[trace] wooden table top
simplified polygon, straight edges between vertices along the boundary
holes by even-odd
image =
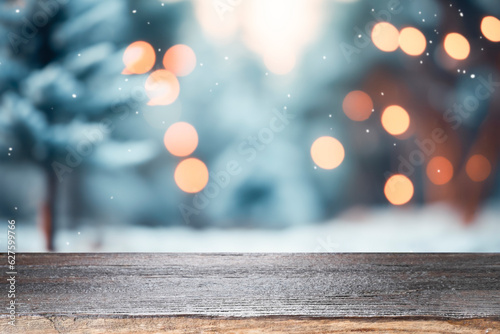
[[[408,330],[425,324],[443,333],[487,333],[500,332],[500,254],[249,254],[100,253],[96,254],[34,253],[16,255],[17,276],[16,281],[17,327],[13,329],[1,322],[0,331],[29,329],[34,333],[47,333],[52,329],[70,333],[98,333],[105,326],[112,326],[115,332],[147,333],[164,330],[188,332],[201,328],[218,331],[244,332],[257,328],[266,333],[266,328],[274,328],[275,332],[307,332],[318,331],[333,332],[335,328],[351,328],[353,333],[369,329],[376,332],[379,325],[382,332],[391,333],[394,328]],[[7,292],[0,295],[0,305],[8,305]],[[8,317],[7,311],[2,306],[0,317]],[[135,331],[123,329],[137,327]],[[4,264],[8,260],[3,253]]]

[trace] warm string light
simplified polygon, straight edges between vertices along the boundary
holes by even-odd
[[[153,48],[149,43],[142,41],[137,41],[130,44],[126,49],[123,55],[123,60],[125,67],[122,74],[143,74],[151,70],[155,64],[156,58],[155,52]]]
[[[171,72],[166,70],[161,69],[155,71],[150,74],[145,83],[145,89],[146,93],[150,99],[147,105],[168,105],[173,103],[178,97],[180,93],[180,85],[178,80],[176,76]]]
[[[164,142],[165,146],[170,153],[175,156],[182,157],[188,156],[194,152],[198,144],[198,135],[196,130],[191,124],[184,122],[178,122],[173,124],[169,127],[165,133],[164,138]]]
[[[467,39],[463,35],[456,33],[449,33],[444,40],[444,48],[447,54],[452,58],[458,60],[463,60],[467,58],[470,52],[470,45]]]
[[[426,173],[429,179],[433,184],[438,185],[443,185],[448,183],[452,179],[453,175],[453,166],[450,161],[446,158],[441,156],[436,156],[431,159],[427,164]]]
[[[425,51],[427,42],[425,37],[422,32],[415,28],[411,27],[406,28],[402,29],[399,35],[399,45],[402,51],[411,56],[419,56]]]
[[[484,156],[480,154],[475,154],[470,157],[466,164],[466,172],[470,179],[475,182],[481,182],[487,179],[490,175],[492,169],[491,164],[488,159]]]
[[[371,36],[373,44],[380,50],[386,52],[394,52],[398,47],[409,56],[419,56],[425,51],[427,42],[426,38],[418,29],[410,27],[405,28],[400,31],[389,22],[379,22],[373,27]],[[413,195],[413,185],[407,177],[399,174],[388,179],[384,191],[387,198],[393,205],[401,205],[407,203]],[[382,114],[381,121],[385,130],[392,135],[397,136],[406,132],[410,124],[410,118],[407,112],[402,107],[394,105],[386,108]],[[437,185],[447,184],[453,177],[454,172],[452,163],[444,157],[438,156],[433,158],[428,162],[426,172],[430,181]],[[456,60],[464,60],[468,58],[471,49],[468,39],[455,31],[446,35],[443,42],[443,47],[447,55]],[[481,182],[487,179],[491,172],[491,164],[487,158],[479,154],[470,157],[466,164],[466,173],[473,182]],[[485,16],[481,22],[481,32],[489,41],[500,42],[500,20],[492,16]],[[359,93],[358,105],[349,102],[351,93],[344,99],[343,112],[351,119],[357,121],[366,119],[370,116],[365,112],[361,100],[366,98]]]
[[[387,22],[379,22],[373,27],[371,35],[372,40],[375,46],[382,51],[387,52],[393,52],[398,48],[399,44],[399,33],[398,29],[391,24]]]
[[[410,123],[410,118],[408,114],[405,109],[400,106],[396,105],[391,105],[384,110],[382,114],[381,121],[383,128],[390,134],[395,136],[400,135],[406,132],[409,127]]]
[[[185,76],[191,73],[196,66],[196,56],[192,49],[186,45],[178,44],[168,49],[163,58],[164,70],[153,71],[145,84],[147,94],[150,98],[149,105],[169,105],[177,99],[180,89],[176,76]],[[418,29],[411,27],[404,28],[400,31],[389,22],[379,22],[374,26],[371,36],[375,46],[383,52],[392,52],[399,48],[409,56],[419,56],[426,50],[427,39]],[[203,162],[195,158],[188,158],[179,163],[175,172],[174,179],[181,190],[190,193],[200,192],[208,183],[208,170]],[[198,136],[195,128],[188,123],[178,122],[169,127],[164,136],[164,144],[168,151],[175,156],[184,157],[194,152],[198,143]],[[324,169],[334,169],[341,164],[345,156],[344,146],[336,139],[329,136],[324,136],[315,140],[311,147],[311,156],[316,165]],[[124,74],[142,74],[151,70],[156,60],[154,50],[147,42],[137,41],[128,46],[122,59],[125,65]],[[347,117],[354,121],[363,121],[369,118],[373,109],[373,101],[367,93],[358,90],[350,92],[344,99],[342,107]],[[398,173],[387,180],[384,190],[387,199],[394,205],[406,204],[413,196],[413,183],[405,176]],[[410,123],[410,116],[401,106],[391,105],[384,110],[381,117],[382,126],[390,134],[395,136],[403,134],[408,130]],[[426,170],[429,180],[436,185],[447,184],[453,176],[453,167],[449,160],[443,157],[434,157],[429,162]],[[470,52],[470,45],[465,37],[457,33],[449,33],[445,38],[443,44],[444,49],[449,56],[457,60],[466,59]],[[480,182],[486,179],[491,171],[491,164],[483,155],[474,155],[467,161],[466,172],[473,181]],[[481,31],[486,38],[494,42],[500,41],[500,20],[490,16],[484,18],[481,23]],[[276,61],[277,57],[264,57],[264,61],[269,69],[278,74],[288,73],[295,65],[295,58],[285,61],[286,57],[279,57],[280,61]]]
[[[387,199],[391,204],[396,205],[402,205],[408,203],[412,198],[414,193],[414,189],[413,184],[409,178],[401,174],[397,174],[390,177],[386,182],[384,189],[384,193]]]
[[[194,158],[189,158],[180,162],[176,168],[174,174],[174,179],[178,187],[183,191],[187,193],[197,193],[204,189],[208,182],[209,178],[209,174],[208,170],[206,166],[201,160]]]
[[[372,113],[373,107],[373,102],[368,94],[359,90],[355,90],[357,91],[352,91],[346,95],[345,99],[344,97],[342,108],[347,117],[354,121],[363,121],[369,118]]]
[[[493,42],[500,42],[500,21],[498,18],[491,16],[486,16],[488,17],[484,17],[481,23],[481,31],[484,36],[489,40]]]
[[[189,46],[181,44],[177,44],[169,48],[165,54],[162,61],[164,68],[156,70],[149,75],[145,83],[145,87],[146,93],[150,99],[147,105],[169,105],[176,101],[180,93],[180,85],[177,77],[185,76],[191,73],[196,67],[196,56],[193,50]],[[126,49],[123,56],[123,61],[126,67],[121,74],[144,74],[152,69],[156,61],[156,57],[154,49],[149,43],[142,41],[137,41],[130,44]]]
[[[196,65],[196,56],[193,50],[189,46],[181,44],[176,45],[168,49],[163,58],[163,65],[165,69],[173,73],[177,76],[187,76],[195,69]]]
[[[336,139],[332,137],[328,136],[324,136],[315,140],[311,147],[310,153],[313,160],[315,164],[321,168],[326,169],[333,169],[337,167],[341,164],[344,159],[345,153],[343,145]]]
[[[420,56],[426,49],[427,41],[423,33],[418,29],[411,27],[404,28],[400,31],[394,26],[387,22],[379,22],[372,28],[371,39],[375,46],[380,50],[386,52],[392,52],[399,48],[409,56]],[[311,155],[314,162],[320,167],[326,169],[336,168],[342,161],[344,157],[344,148],[334,137],[320,137],[313,144],[311,148]],[[347,117],[354,121],[363,121],[369,118],[373,109],[373,103],[369,95],[361,91],[352,91],[344,97],[342,108]],[[402,174],[397,174],[388,179],[384,188],[385,196],[392,205],[403,205],[410,201],[413,196],[414,188],[410,179]],[[382,126],[390,134],[396,136],[404,134],[410,126],[410,118],[408,112],[399,105],[390,105],[384,110],[381,117]],[[430,181],[436,185],[445,185],[453,178],[454,171],[452,163],[446,158],[441,156],[435,156],[427,163],[426,173]],[[446,35],[443,44],[443,48],[450,57],[456,60],[464,60],[470,55],[470,45],[467,39],[460,34],[454,32]],[[470,157],[466,165],[466,172],[470,179],[476,182],[481,182],[488,178],[491,172],[491,163],[483,155],[477,154]],[[493,42],[500,42],[500,20],[492,16],[483,17],[481,24],[482,34],[489,40]]]
[[[329,136],[324,136],[315,140],[311,147],[311,157],[315,164],[321,168],[326,169],[333,169],[339,166],[342,162],[345,156],[344,148],[338,140]],[[369,118],[373,110],[373,102],[370,96],[366,93],[360,90],[356,90],[348,93],[344,98],[342,108],[347,117],[354,121],[363,121]],[[412,183],[406,176],[398,174],[393,176],[387,180],[384,190],[385,195],[389,202],[394,205],[402,205],[408,203],[413,196],[414,189]],[[410,123],[410,118],[405,109],[397,105],[390,105],[382,112],[381,123],[385,130],[392,135],[396,136],[404,133],[408,130]]]
[[[147,104],[151,106],[170,105],[176,101],[180,93],[180,85],[177,78],[189,75],[196,68],[196,55],[188,45],[178,44],[169,48],[165,54],[162,61],[164,68],[153,71],[147,78],[145,82],[145,91],[150,99]],[[174,181],[180,189],[187,193],[196,193],[204,189],[209,180],[209,174],[206,165],[201,160],[194,158],[188,158],[181,161],[177,166],[174,173]],[[164,144],[167,150],[174,156],[185,157],[193,153],[198,146],[198,135],[196,130],[191,124],[184,122],[178,122],[171,125],[164,134]],[[154,49],[148,42],[138,41],[130,44],[126,49],[123,56],[125,67],[122,74],[144,74],[152,69],[156,60]]]

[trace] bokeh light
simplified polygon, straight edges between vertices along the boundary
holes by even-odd
[[[397,105],[391,105],[384,110],[382,114],[381,121],[384,128],[389,134],[394,135],[398,135],[402,134],[408,130],[410,123],[410,118],[406,110],[401,107]]]
[[[345,153],[343,145],[336,139],[332,137],[328,136],[324,136],[315,140],[311,147],[311,156],[315,164],[321,168],[326,169],[333,169],[337,167],[341,164],[344,159]]]
[[[291,53],[281,53],[281,52],[277,54],[275,53],[266,53],[264,56],[264,63],[267,69],[273,73],[279,75],[283,75],[287,74],[292,71],[296,64],[296,57]]]
[[[196,56],[193,50],[189,46],[181,44],[177,44],[169,48],[165,54],[163,58],[163,65],[165,69],[173,73],[177,76],[185,76],[191,73],[195,69],[196,65]]]
[[[241,25],[238,32],[242,38],[243,43],[251,50],[261,57],[266,68],[271,72],[278,75],[284,75],[290,73],[299,62],[307,44],[315,40],[322,21],[322,9],[321,2],[316,0],[306,1],[274,0],[255,0],[241,3],[241,16],[239,20]]]
[[[480,154],[477,154],[470,157],[466,164],[466,172],[469,177],[472,181],[478,182],[482,182],[488,178],[491,172],[491,164],[487,158]]]
[[[201,160],[194,158],[189,158],[180,162],[176,168],[174,174],[174,179],[178,187],[183,191],[189,193],[195,193],[199,192],[204,189],[208,182],[209,178],[209,174],[208,170],[206,166]]]
[[[393,52],[398,48],[399,44],[399,31],[391,24],[387,22],[380,22],[375,25],[372,30],[371,37],[373,42],[376,47],[382,51],[387,52]]]
[[[234,36],[239,29],[241,20],[240,15],[241,10],[236,10],[232,6],[224,8],[231,8],[230,15],[221,14],[221,10],[215,6],[220,5],[210,1],[202,0],[193,0],[193,5],[197,21],[201,27],[205,35],[209,39],[213,39],[220,43],[223,42],[229,42]],[[237,6],[238,9],[243,6]]]
[[[156,70],[148,77],[146,81],[145,86],[146,93],[150,99],[147,105],[168,105],[172,103],[176,100],[179,95],[180,91],[180,86],[178,80],[175,75],[171,72],[166,70]]]
[[[406,28],[402,29],[399,35],[399,45],[403,52],[411,56],[418,56],[422,54],[425,50],[427,42],[425,37],[422,32],[415,28],[411,27]]]
[[[450,33],[445,37],[444,44],[444,48],[447,54],[452,58],[458,60],[463,60],[467,58],[470,52],[470,46],[468,41],[465,37],[460,34],[456,33]]]
[[[500,40],[500,21],[498,18],[491,16],[487,16],[482,19],[481,24],[481,31],[484,36],[489,40],[493,42],[499,42]]]
[[[427,165],[426,173],[430,181],[434,184],[439,185],[443,185],[447,183],[452,179],[453,175],[453,166],[450,161],[446,158],[441,156],[436,156],[431,159]]]
[[[346,95],[343,101],[343,110],[347,117],[354,121],[363,121],[369,118],[372,113],[373,108],[373,104],[372,100],[369,95],[362,91],[358,90],[356,91],[352,91]]]
[[[165,133],[164,138],[164,144],[167,149],[171,154],[176,156],[183,157],[189,155],[194,152],[198,144],[198,135],[196,130],[191,124],[184,122],[178,122],[173,124],[169,127]]]
[[[390,177],[387,181],[384,188],[384,193],[387,199],[391,204],[396,205],[402,205],[408,203],[411,199],[413,197],[414,191],[413,183],[411,182],[409,178],[401,174],[397,174]]]
[[[125,68],[122,72],[122,74],[142,74],[147,72],[152,69],[155,63],[156,59],[155,52],[153,48],[149,43],[142,41],[137,41],[130,44],[126,49],[123,55],[123,61],[125,65]]]

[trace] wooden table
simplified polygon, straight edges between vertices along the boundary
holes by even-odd
[[[0,333],[217,333],[221,332],[242,333],[299,333],[316,332],[327,333],[500,333],[500,254],[150,254],[57,254],[23,254],[16,257],[17,272],[16,291],[17,319],[15,328],[7,324],[7,290],[1,293]],[[8,262],[4,253],[1,260]]]

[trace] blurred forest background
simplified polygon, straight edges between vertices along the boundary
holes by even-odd
[[[123,1],[7,0],[0,2],[0,219],[16,219],[20,250],[97,251],[101,250],[206,251],[230,250],[257,251],[500,251],[500,175],[498,165],[500,150],[500,7],[497,0],[444,1],[430,0],[268,0]],[[166,52],[175,52],[174,45],[188,46],[167,60]]]

